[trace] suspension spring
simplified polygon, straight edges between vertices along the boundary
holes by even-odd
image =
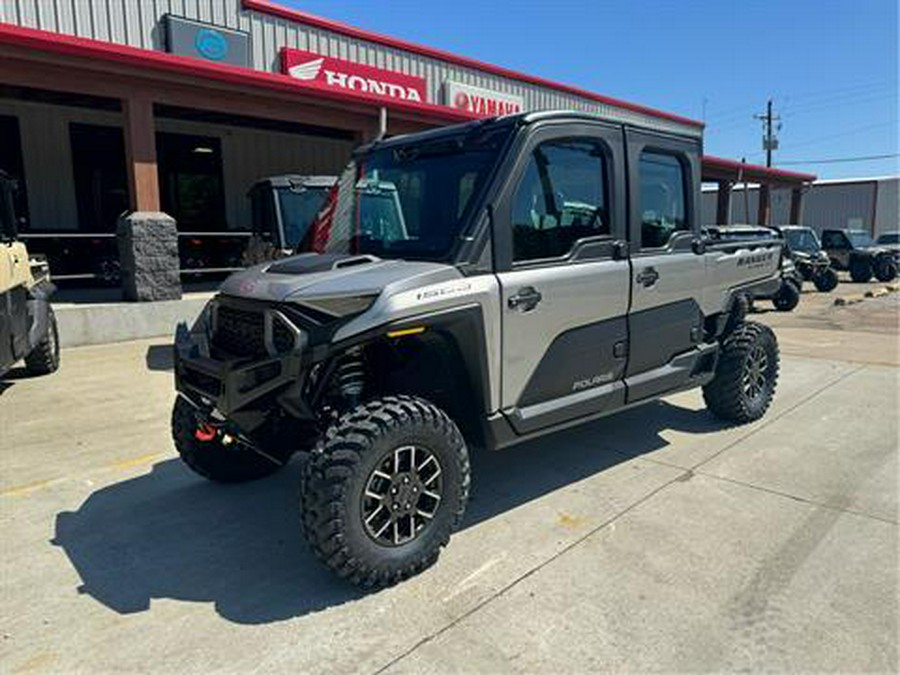
[[[365,381],[365,365],[359,350],[353,350],[346,353],[341,359],[336,372],[336,380],[338,388],[342,396],[352,406],[357,404],[363,393]]]

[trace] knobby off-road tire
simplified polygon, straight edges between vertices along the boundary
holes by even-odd
[[[366,588],[384,587],[415,575],[434,563],[454,530],[460,526],[469,495],[470,467],[466,444],[457,426],[443,411],[423,399],[407,396],[390,396],[366,403],[345,414],[330,428],[305,465],[301,488],[302,524],[305,535],[317,557],[341,577]],[[425,494],[439,494],[439,502]]]
[[[773,304],[778,311],[787,312],[792,311],[798,304],[800,300],[800,288],[796,282],[787,279],[783,281],[778,292],[772,300]]]
[[[198,421],[194,407],[182,397],[178,396],[173,407],[171,423],[174,444],[183,462],[193,471],[203,477],[212,481],[226,483],[237,483],[260,479],[273,473],[284,465],[278,461],[274,461],[246,447],[235,444],[225,445],[217,438],[207,441],[201,441],[195,435],[198,425]]]
[[[836,288],[839,282],[839,278],[837,273],[834,269],[828,268],[814,276],[813,281],[814,285],[819,292],[831,292]]]
[[[48,326],[47,333],[44,337],[25,358],[25,364],[26,372],[31,375],[44,375],[57,371],[60,361],[60,354],[57,322],[52,308],[48,308]]]
[[[776,388],[779,371],[779,352],[775,335],[769,327],[753,322],[747,322],[737,327],[722,344],[714,379],[703,388],[703,397],[708,409],[718,418],[739,423],[747,423],[761,418],[770,405]]]
[[[864,259],[857,259],[852,261],[849,267],[849,270],[852,281],[859,283],[865,283],[871,280],[873,272],[871,261]]]
[[[889,282],[894,280],[897,276],[897,266],[895,262],[886,256],[882,256],[875,261],[874,268],[874,277],[880,282]]]

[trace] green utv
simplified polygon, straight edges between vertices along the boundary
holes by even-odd
[[[701,132],[696,127],[627,110],[601,117],[572,112],[542,112],[495,118],[375,142],[359,149],[317,213],[296,238],[295,255],[262,263],[229,277],[192,327],[178,326],[174,378],[178,394],[171,419],[175,444],[186,465],[211,481],[234,482],[261,478],[283,467],[295,452],[308,451],[301,486],[303,531],[317,557],[341,576],[366,587],[384,586],[412,576],[433,563],[463,519],[470,488],[469,448],[499,449],[689,388],[702,387],[707,406],[716,417],[742,424],[760,418],[771,404],[779,371],[779,351],[771,329],[745,320],[743,296],[776,291],[781,286],[782,239],[758,237],[715,242],[699,236]],[[374,185],[400,207],[401,215],[368,219],[362,195]]]
[[[43,375],[55,371],[59,365],[59,345],[56,321],[49,299],[55,289],[50,281],[49,268],[44,258],[29,255],[25,245],[18,238],[17,220],[14,209],[15,180],[0,170],[0,377],[17,362],[24,359],[26,372],[32,375]]]

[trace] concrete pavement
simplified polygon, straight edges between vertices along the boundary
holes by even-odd
[[[190,474],[175,458],[168,435],[171,379],[165,341],[153,340],[66,350],[62,371],[48,378],[0,382],[0,528],[4,553],[0,561],[0,662],[4,672],[522,672],[795,670],[897,672],[897,368],[890,364],[896,341],[897,295],[853,305],[867,317],[883,312],[888,319],[867,333],[859,316],[839,314],[816,320],[827,307],[809,304],[808,317],[765,313],[754,317],[795,333],[803,351],[787,348],[774,407],[762,421],[744,427],[724,427],[705,412],[699,392],[690,392],[506,452],[475,455],[473,496],[466,521],[433,569],[396,587],[366,596],[335,579],[312,558],[297,530],[297,463],[268,480],[240,486],[213,486]],[[838,360],[834,333],[874,335],[871,348]]]

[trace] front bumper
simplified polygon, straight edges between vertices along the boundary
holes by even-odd
[[[180,324],[177,330],[174,348],[175,389],[200,406],[214,409],[226,416],[250,407],[264,397],[292,387],[299,391],[303,385],[305,369],[304,352],[298,351],[255,359],[241,358],[212,358],[209,338],[202,332],[189,330],[186,324]]]

